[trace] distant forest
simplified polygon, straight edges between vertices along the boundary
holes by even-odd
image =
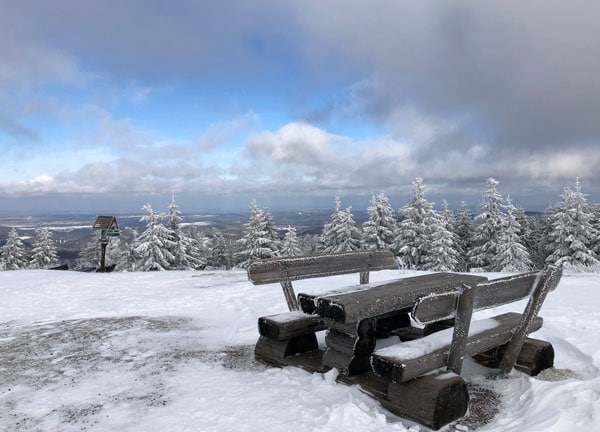
[[[188,269],[216,269],[245,268],[253,259],[341,252],[362,249],[389,249],[396,255],[399,267],[415,270],[517,272],[541,268],[546,264],[560,261],[579,270],[597,269],[600,265],[600,206],[590,204],[578,178],[573,187],[565,187],[557,202],[540,214],[528,215],[508,197],[498,193],[498,180],[488,178],[476,214],[471,212],[465,201],[455,213],[444,201],[438,211],[426,198],[424,181],[417,177],[413,183],[413,194],[406,205],[395,212],[384,192],[372,196],[365,223],[356,223],[351,207],[343,208],[341,196],[335,196],[330,220],[325,223],[320,234],[299,234],[294,226],[277,226],[267,208],[260,208],[255,200],[251,201],[248,221],[239,235],[224,232],[216,228],[204,231],[193,225],[182,224],[181,213],[173,197],[166,212],[156,212],[149,203],[143,206],[142,229],[115,233],[104,241],[106,245],[105,263],[108,271],[142,271]],[[0,270],[54,268],[61,265],[51,231],[46,227],[39,227],[30,246],[25,246],[22,234],[12,226],[0,250]],[[100,267],[102,235],[98,231],[70,261],[70,269],[95,272]]]

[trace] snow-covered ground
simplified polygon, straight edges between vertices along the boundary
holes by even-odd
[[[254,362],[252,352],[257,336],[257,317],[286,311],[286,304],[279,285],[252,286],[243,271],[163,272],[95,274],[38,270],[0,271],[0,431],[344,431],[417,431],[426,429],[391,414],[357,388],[335,383],[335,370],[326,374],[311,374],[295,368],[269,368]],[[498,413],[478,431],[600,431],[600,274],[565,275],[558,287],[546,300],[541,313],[546,323],[534,336],[551,342],[556,350],[555,368],[534,379],[514,371],[507,380],[482,377],[481,368],[469,362],[466,366],[467,380],[480,389],[491,389],[499,398]],[[357,274],[296,282],[296,292],[322,292],[358,282]],[[413,275],[417,272],[384,271],[372,274],[372,282]],[[478,314],[481,318],[509,310],[523,312],[523,302]],[[446,430],[466,429],[460,421]]]

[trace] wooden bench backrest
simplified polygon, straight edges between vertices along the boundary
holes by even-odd
[[[473,310],[481,310],[511,303],[528,297],[536,280],[539,276],[540,272],[532,272],[471,284],[473,291]],[[416,302],[411,315],[415,321],[423,324],[453,318],[455,314],[460,291],[455,290],[450,292],[432,295],[423,297]]]
[[[280,257],[253,261],[248,268],[248,278],[255,285],[274,283],[284,281],[292,281],[310,278],[324,277],[338,275],[398,268],[392,251],[382,250],[362,251],[292,257]]]
[[[292,257],[280,257],[256,260],[251,263],[248,269],[248,279],[255,285],[274,283],[280,282],[290,310],[299,310],[298,303],[290,282],[305,279],[355,273],[360,273],[360,284],[368,284],[369,272],[387,269],[396,269],[397,265],[394,254],[387,250],[366,250],[360,251]]]

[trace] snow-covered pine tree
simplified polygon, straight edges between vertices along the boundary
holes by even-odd
[[[182,219],[180,216],[181,212],[178,207],[175,201],[175,195],[173,192],[171,202],[170,202],[167,215],[167,225],[171,232],[171,239],[174,245],[169,249],[174,259],[169,267],[175,269],[198,268],[205,266],[205,260],[201,258],[201,246],[199,242],[191,236],[187,235],[181,228]]]
[[[253,199],[250,205],[250,215],[249,222],[244,224],[245,228],[244,235],[239,241],[242,247],[239,255],[241,259],[240,266],[246,269],[253,259],[262,258],[270,258],[278,255],[278,246],[274,226],[270,215],[267,208],[260,210],[257,206],[256,201]]]
[[[398,226],[396,237],[394,244],[394,249],[402,262],[407,268],[414,269],[421,269],[423,265],[427,260],[427,256],[430,252],[433,240],[430,226],[436,223],[435,218],[435,214],[432,204],[425,199],[424,193],[423,178],[417,177],[413,183],[413,195],[410,202],[399,210],[400,215],[402,219]]]
[[[30,268],[39,269],[48,268],[51,264],[55,264],[57,260],[57,251],[52,238],[52,234],[47,227],[38,227],[36,230],[36,238],[31,250]]]
[[[480,269],[487,271],[493,271],[495,258],[500,252],[498,245],[498,239],[501,231],[504,225],[505,216],[501,210],[503,203],[503,199],[497,190],[498,181],[493,178],[487,178],[487,188],[482,197],[483,199],[479,207],[480,213],[474,218],[474,224],[473,245],[469,254],[469,259],[470,267]]]
[[[212,232],[211,244],[208,262],[208,265],[212,267],[229,269],[232,265],[231,258],[230,245],[223,234],[219,229],[215,228]]]
[[[344,217],[341,207],[341,200],[340,196],[336,194],[334,200],[334,212],[330,215],[331,221],[325,224],[321,236],[321,241],[323,249],[323,252],[328,253],[338,252],[340,247],[338,233]]]
[[[134,249],[137,260],[136,269],[140,271],[162,270],[166,270],[170,268],[173,261],[174,257],[171,251],[174,245],[171,235],[171,230],[162,224],[162,220],[166,217],[164,213],[155,213],[150,204],[146,204],[141,208],[147,213],[140,220],[146,222],[146,229],[135,239]]]
[[[100,234],[96,232],[93,235],[91,239],[85,243],[79,253],[78,257],[75,262],[75,268],[78,270],[90,269],[94,269],[99,268],[100,264],[100,256],[101,252],[99,242],[99,238]]]
[[[367,209],[369,218],[363,225],[363,245],[370,249],[392,249],[396,234],[397,226],[397,222],[393,215],[393,210],[387,197],[384,192],[380,192],[378,196],[373,195],[371,199],[371,204]]]
[[[341,223],[336,231],[338,239],[337,241],[338,247],[335,252],[339,252],[352,251],[361,249],[362,237],[362,232],[354,220],[350,205],[341,214],[342,218]]]
[[[498,237],[497,248],[498,253],[494,258],[491,265],[493,271],[508,272],[524,272],[532,269],[532,264],[528,250],[522,243],[521,233],[522,229],[521,225],[517,219],[517,210],[513,204],[509,196],[507,196],[505,205],[506,215],[503,221],[503,225]]]
[[[444,199],[443,204],[443,208],[441,212],[434,212],[434,216],[430,219],[432,223],[428,226],[431,232],[432,243],[428,254],[424,257],[424,261],[422,267],[425,270],[440,271],[455,271],[459,263],[459,253],[457,249],[458,239],[452,230],[452,226],[454,217],[447,203]]]
[[[6,270],[16,270],[26,268],[28,263],[26,252],[22,241],[19,237],[16,228],[13,227],[9,232],[6,243],[2,248],[1,252],[0,267]]]
[[[471,241],[473,234],[473,219],[467,202],[462,201],[457,215],[454,220],[452,230],[455,234],[457,239],[457,250],[459,253],[458,262],[456,270],[464,272],[468,270],[468,254],[471,247]]]
[[[303,254],[299,241],[295,227],[288,226],[281,246],[281,252],[280,250],[282,256],[298,256]]]
[[[122,244],[121,253],[116,263],[115,271],[137,271],[136,265],[138,264],[139,258],[135,250],[136,246],[136,241],[138,236],[138,232],[134,229],[131,230],[132,234],[130,242],[124,241]]]
[[[581,184],[578,178],[574,190],[566,187],[559,203],[549,210],[548,218],[549,226],[548,242],[547,249],[550,253],[546,261],[552,263],[561,260],[575,267],[584,267],[597,266],[599,262],[593,250],[600,237],[597,229],[591,224],[594,216],[592,207],[588,204],[586,196],[582,191]]]

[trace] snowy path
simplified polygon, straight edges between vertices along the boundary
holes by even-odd
[[[31,270],[0,273],[0,430],[5,431],[166,431],[398,431],[425,429],[395,417],[356,388],[335,384],[333,374],[310,374],[294,368],[267,368],[252,361],[252,349],[257,337],[256,321],[259,316],[286,311],[285,300],[278,285],[252,286],[241,271],[172,272],[93,274]],[[488,380],[479,375],[481,368],[468,363],[469,380],[500,395],[500,410],[490,423],[477,429],[483,431],[547,431],[600,430],[600,275],[566,275],[541,310],[546,324],[535,336],[552,342],[556,351],[556,369],[537,379],[514,372],[508,380]],[[295,291],[320,292],[357,282],[355,275],[297,282]],[[399,271],[373,273],[372,282],[400,277]],[[507,310],[519,311],[523,304],[485,312],[481,317]]]

